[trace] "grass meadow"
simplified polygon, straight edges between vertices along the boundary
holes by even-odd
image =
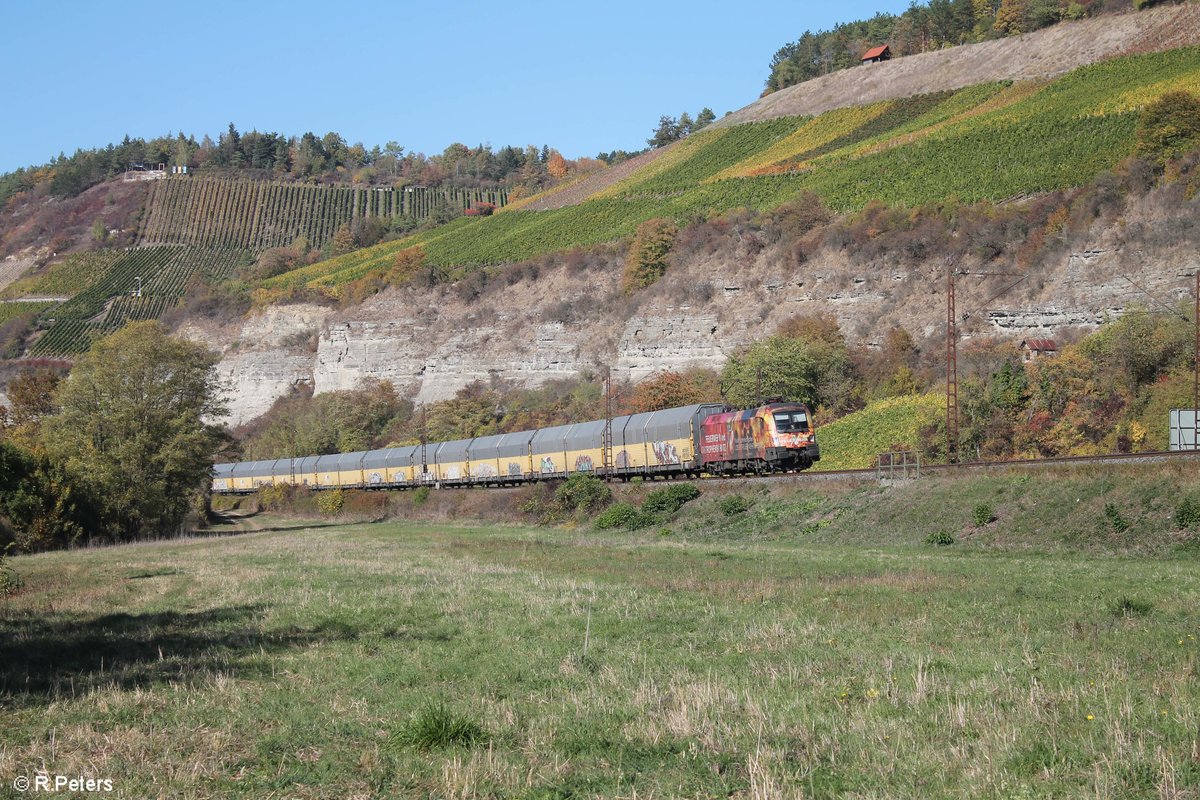
[[[1127,555],[850,542],[781,536],[765,540],[702,540],[663,535],[419,522],[333,525],[257,517],[254,532],[13,558],[25,588],[0,604],[0,797],[14,796],[13,779],[40,773],[112,779],[114,797],[559,798],[788,797],[1183,798],[1200,796],[1200,582],[1194,554]]]

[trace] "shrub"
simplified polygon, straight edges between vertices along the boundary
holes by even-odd
[[[389,499],[387,493],[372,491],[349,491],[344,498],[344,505],[340,512],[348,515],[380,521],[386,518]]]
[[[597,529],[611,529],[625,527],[630,527],[630,523],[637,519],[641,513],[636,507],[629,503],[621,502],[610,505],[596,517],[594,523]]]
[[[663,275],[667,267],[667,257],[673,245],[678,232],[676,225],[668,219],[656,218],[645,221],[639,225],[629,249],[622,279],[622,285],[625,292],[629,294],[653,284]]]
[[[345,501],[345,496],[342,490],[340,488],[321,492],[317,498],[317,506],[320,513],[326,516],[334,516],[338,514],[342,511]]]
[[[1116,505],[1112,503],[1106,503],[1104,509],[1105,519],[1114,532],[1121,534],[1126,532],[1130,527],[1131,523],[1123,517]]]
[[[424,750],[439,749],[449,747],[469,747],[487,740],[487,733],[479,723],[465,715],[454,712],[443,703],[439,703],[425,707],[414,715],[406,727],[397,737],[400,743]]]
[[[728,517],[732,517],[745,512],[749,509],[750,503],[743,497],[734,493],[723,498],[718,502],[718,507],[723,514]]]
[[[995,520],[994,510],[990,504],[984,503],[975,504],[972,514],[973,525],[978,528],[983,527]]]
[[[955,540],[953,536],[945,530],[932,532],[926,537],[925,542],[928,544],[940,546],[946,546],[954,544]]]
[[[1194,497],[1189,495],[1184,498],[1177,507],[1175,518],[1177,526],[1181,529],[1195,529],[1200,523],[1200,502]]]
[[[1110,605],[1109,610],[1114,616],[1126,618],[1139,617],[1144,617],[1149,615],[1153,608],[1153,604],[1149,602],[1136,600],[1136,599],[1125,596],[1113,601]]]
[[[594,513],[612,501],[612,494],[608,485],[602,479],[586,474],[573,474],[555,490],[555,504],[566,513],[582,512],[587,513]]]
[[[675,513],[686,503],[700,496],[701,492],[694,484],[687,483],[673,485],[662,489],[652,491],[643,502],[642,511],[652,515],[667,515]]]
[[[287,505],[288,497],[288,487],[279,483],[278,485],[264,486],[259,488],[258,495],[259,508],[264,511],[275,511],[283,508]]]
[[[0,597],[6,597],[14,594],[22,588],[22,581],[7,559],[8,551],[12,546],[11,543],[0,552]]]
[[[639,510],[637,514],[626,523],[625,527],[629,530],[634,531],[643,529],[651,526],[655,523],[655,519],[654,515],[648,513],[643,510]]]
[[[420,506],[427,502],[431,491],[429,486],[420,486],[414,491],[412,500],[414,506]]]

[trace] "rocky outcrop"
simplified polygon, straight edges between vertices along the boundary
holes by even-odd
[[[723,364],[729,354],[741,344],[744,332],[730,336],[718,317],[701,309],[693,309],[686,306],[668,310],[663,316],[640,316],[631,319],[626,323],[613,360],[615,378],[636,383],[663,369],[679,370],[695,364],[702,365]]]
[[[269,307],[238,324],[229,326],[207,325],[200,321],[193,322],[180,329],[180,334],[220,352],[222,356],[216,374],[225,389],[229,410],[228,425],[238,426],[266,412],[277,399],[301,385],[313,383],[315,341],[332,309],[312,304],[294,304]]]
[[[930,359],[940,359],[945,335],[945,262],[939,258],[913,263],[884,256],[864,264],[849,249],[819,249],[799,268],[780,247],[750,232],[675,262],[660,282],[630,298],[619,292],[620,256],[613,253],[582,268],[568,260],[544,262],[536,273],[510,283],[498,279],[481,282],[483,289],[468,291],[465,285],[385,290],[358,307],[341,311],[308,304],[267,309],[233,329],[188,328],[191,334],[212,344],[227,342],[219,373],[233,388],[233,422],[240,423],[268,409],[275,398],[309,382],[317,393],[356,387],[364,379],[390,380],[400,392],[422,403],[448,398],[470,382],[499,380],[529,386],[608,368],[616,379],[637,382],[654,373],[697,365],[718,369],[743,345],[774,333],[781,322],[797,314],[832,313],[850,341],[872,347],[895,325],[910,331]],[[1027,268],[1005,261],[957,265],[970,273],[956,282],[962,337],[1059,338],[1069,330],[1086,331],[1133,308],[1169,309],[1191,299],[1200,233],[1189,217],[1194,211],[1165,196],[1133,201],[1122,225],[1099,225],[1076,245]]]
[[[351,389],[365,379],[390,381],[402,392],[423,403],[452,397],[460,388],[474,381],[499,377],[525,385],[537,385],[552,378],[572,377],[590,365],[582,354],[585,331],[569,331],[563,324],[554,322],[519,326],[520,334],[509,338],[500,329],[456,325],[452,319],[440,319],[433,325],[415,324],[412,319],[389,322],[348,320],[330,325],[320,340],[313,373],[316,392]]]

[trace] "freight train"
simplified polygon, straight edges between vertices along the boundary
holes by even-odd
[[[338,454],[219,464],[214,467],[212,491],[219,494],[249,493],[268,485],[306,485],[315,489],[350,488],[367,489],[470,486],[499,486],[565,478],[578,473],[624,479],[778,472],[805,469],[821,458],[810,409],[799,403],[772,402],[752,409],[736,410],[722,404],[700,404],[581,423],[467,439]]]

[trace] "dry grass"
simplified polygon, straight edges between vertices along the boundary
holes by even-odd
[[[6,723],[0,735],[0,774],[7,779],[38,770],[114,778],[118,796],[259,797],[655,797],[1013,796],[1186,797],[1200,786],[1196,759],[1199,582],[1190,560],[976,553],[901,546],[871,548],[781,542],[711,544],[514,528],[503,530],[411,524],[272,530],[231,537],[16,558],[28,589],[0,608],[0,698]],[[415,713],[438,703],[486,733],[476,745],[421,749],[404,743]],[[1150,611],[1124,619],[1109,611],[1115,597],[1138,597]]]

